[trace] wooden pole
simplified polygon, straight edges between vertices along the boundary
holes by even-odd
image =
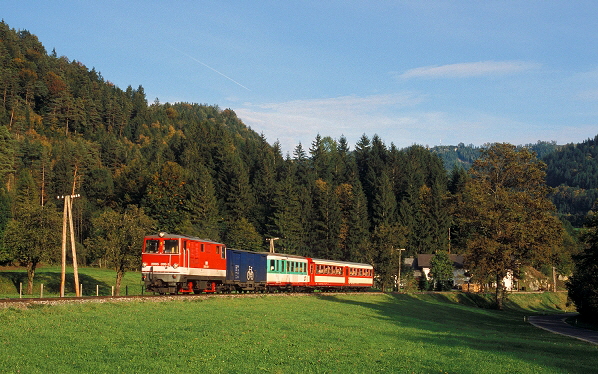
[[[61,278],[60,293],[60,297],[64,297],[65,292],[66,270],[66,245],[67,223],[67,212],[68,206],[67,201],[70,197],[66,195],[64,205],[63,220],[62,243],[62,255]]]
[[[65,199],[65,202],[69,201],[68,202],[69,224],[72,254],[73,261],[74,277],[75,285],[76,297],[80,297],[81,295],[78,272],[76,249],[73,224],[72,209],[72,200],[69,196],[68,200]]]
[[[274,245],[274,241],[280,239],[278,238],[270,238],[265,240],[269,241],[269,249],[270,253],[275,253]]]
[[[64,199],[63,227],[62,238],[62,265],[61,274],[60,297],[65,297],[66,269],[66,262],[67,232],[68,228],[70,228],[70,239],[72,252],[74,272],[75,288],[75,292],[77,297],[81,296],[78,273],[78,268],[76,254],[76,249],[72,213],[72,198],[80,197],[78,195],[68,195],[64,196],[58,196],[57,199]],[[67,229],[67,217],[69,226]]]

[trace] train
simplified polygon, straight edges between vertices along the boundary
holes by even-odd
[[[185,294],[245,292],[312,292],[317,290],[324,291],[360,291],[370,289],[374,281],[374,268],[368,264],[313,258],[287,254],[268,252],[258,252],[227,248],[224,244],[195,237],[161,232],[156,235],[144,236],[142,248],[142,277],[146,291],[162,294]]]

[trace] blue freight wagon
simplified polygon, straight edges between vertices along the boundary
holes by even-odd
[[[261,253],[232,249],[227,249],[226,260],[226,284],[233,285],[239,291],[249,291],[265,289],[267,278],[267,253]]]

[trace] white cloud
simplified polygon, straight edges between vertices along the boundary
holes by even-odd
[[[587,90],[580,92],[576,95],[576,99],[584,101],[598,101],[598,90],[594,89],[590,90]]]
[[[291,152],[300,141],[305,148],[309,148],[316,135],[329,136],[338,139],[342,134],[346,137],[350,144],[354,144],[364,132],[369,135],[377,133],[381,135],[390,128],[399,133],[406,135],[406,130],[415,121],[408,116],[397,114],[397,111],[417,105],[423,100],[423,96],[404,93],[405,94],[375,95],[365,97],[347,96],[325,99],[294,100],[289,102],[258,104],[245,103],[242,108],[234,108],[237,115],[248,125],[258,132],[262,132],[268,137],[270,141],[279,140],[284,152]]]
[[[404,79],[413,78],[459,78],[480,76],[497,75],[511,74],[539,68],[541,65],[537,63],[521,61],[480,61],[482,62],[465,63],[461,63],[438,66],[428,66],[411,69],[397,76]]]
[[[539,140],[555,140],[560,144],[579,140],[570,138],[572,134],[594,134],[596,125],[585,125],[561,131],[559,125],[538,124],[530,123],[507,116],[469,109],[457,109],[451,112],[424,108],[428,104],[426,96],[406,93],[393,95],[376,95],[364,97],[352,96],[325,99],[295,100],[287,102],[260,104],[247,103],[234,109],[243,122],[259,133],[264,133],[270,144],[279,140],[284,154],[291,153],[300,142],[308,150],[317,134],[337,139],[344,134],[352,150],[363,133],[370,137],[377,133],[387,145],[394,143],[397,147],[402,148],[415,144],[432,146],[442,144],[447,145],[460,143],[480,145],[490,142],[509,142],[515,144],[533,143]]]

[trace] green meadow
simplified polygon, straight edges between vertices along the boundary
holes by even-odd
[[[524,315],[563,312],[567,295],[553,293],[512,295],[506,312],[479,308],[488,302],[483,296],[456,293],[434,294],[363,294],[348,295],[254,295],[250,297],[227,296],[159,302],[145,301],[49,305],[0,309],[0,372],[58,373],[151,373],[155,372],[234,373],[262,372],[273,373],[362,373],[375,372],[398,373],[587,373],[596,371],[597,346],[537,329],[524,321]]]
[[[27,286],[27,272],[22,268],[4,268],[0,267],[0,298],[18,298],[21,285],[24,298],[39,298],[43,288],[43,297],[56,297],[60,296],[61,266],[42,266],[37,269],[34,279],[33,293],[29,295],[25,294]],[[112,288],[116,282],[116,274],[114,270],[103,268],[97,268],[85,267],[79,269],[79,281],[83,288],[83,296],[94,296],[98,294],[101,296],[108,296],[112,294]],[[142,293],[143,285],[140,272],[126,272],[121,285],[121,295],[125,295],[126,291],[131,295],[139,295]],[[75,293],[73,268],[68,266],[66,271],[65,294],[66,297],[74,297]]]

